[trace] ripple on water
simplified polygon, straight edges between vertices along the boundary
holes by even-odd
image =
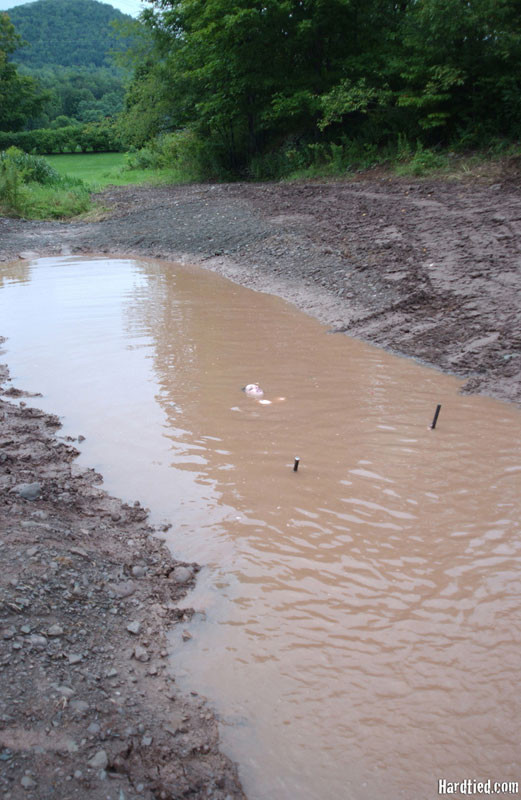
[[[66,433],[87,435],[81,459],[104,473],[108,490],[151,507],[156,518],[172,521],[171,543],[176,555],[205,564],[188,605],[207,611],[194,617],[192,641],[176,644],[174,662],[186,686],[209,695],[225,717],[224,742],[238,761],[250,800],[317,800],[435,797],[438,777],[516,780],[521,712],[517,685],[521,635],[520,582],[521,440],[518,411],[491,400],[458,396],[458,381],[342,336],[327,336],[324,328],[277,299],[237,287],[201,269],[145,261],[65,258],[1,266],[0,314],[11,369],[18,385],[46,393],[41,404],[64,417]],[[246,383],[259,381],[268,400],[285,397],[285,401],[263,406],[239,391]],[[437,403],[443,404],[436,432],[428,429]],[[292,470],[294,456],[301,458],[298,474]]]

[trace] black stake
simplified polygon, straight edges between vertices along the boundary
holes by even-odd
[[[300,459],[299,457],[295,457],[293,469],[294,472],[297,472],[298,470]]]
[[[441,404],[438,404],[436,408],[436,409],[433,420],[431,425],[431,429],[435,429],[438,418],[441,408]]]

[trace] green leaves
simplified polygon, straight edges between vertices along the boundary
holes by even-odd
[[[0,130],[11,131],[21,130],[27,119],[40,111],[48,97],[40,88],[37,82],[32,78],[19,75],[15,66],[8,60],[10,55],[20,46],[21,40],[7,14],[0,12]]]
[[[90,204],[88,188],[81,179],[62,176],[42,157],[27,154],[15,146],[0,152],[0,209],[3,213],[34,218],[63,217],[72,216],[87,210]]]
[[[36,2],[27,3],[10,10],[10,17],[22,39],[26,40],[30,46],[16,52],[16,61],[37,68],[51,63],[66,66],[110,66],[110,50],[124,50],[129,43],[123,38],[117,40],[111,25],[112,20],[129,20],[131,19],[106,3],[92,2],[92,0],[36,0]]]
[[[317,126],[322,130],[334,123],[342,121],[346,115],[356,112],[367,115],[373,107],[387,105],[393,97],[392,92],[387,88],[377,88],[369,86],[364,77],[355,82],[345,79],[328,93],[322,96],[321,100],[322,116]]]
[[[137,76],[127,98],[127,121],[134,117],[138,131],[137,111],[148,123],[148,134],[189,129],[207,154],[212,152],[225,174],[259,174],[260,164],[270,164],[270,174],[274,174],[294,150],[334,153],[349,140],[369,149],[395,142],[401,136],[428,148],[469,131],[507,132],[514,137],[521,133],[521,35],[516,0],[403,0],[246,0],[151,0],[153,7],[141,15],[154,40],[154,49],[146,71]]]

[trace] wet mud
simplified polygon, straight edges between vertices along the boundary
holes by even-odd
[[[159,535],[146,523],[147,513],[138,503],[126,505],[98,487],[102,476],[74,465],[78,450],[61,435],[58,418],[31,407],[39,402],[8,382],[7,370],[1,367],[0,432],[0,710],[0,790],[5,798],[121,800],[193,798],[244,798],[233,765],[219,752],[217,722],[201,697],[186,697],[176,689],[175,677],[169,673],[167,633],[177,625],[182,630],[192,612],[177,606],[195,581],[198,565],[175,562]]]
[[[282,296],[331,327],[466,378],[465,391],[482,393],[509,401],[521,403],[521,276],[519,238],[521,227],[521,196],[518,182],[509,175],[496,175],[493,182],[413,182],[388,178],[321,184],[248,184],[110,188],[97,198],[105,210],[98,222],[47,223],[0,219],[0,259],[11,260],[28,250],[35,254],[109,253],[198,262],[252,288]]]
[[[39,401],[19,395],[24,387],[11,387],[5,371],[1,374],[5,399],[1,399],[0,494],[0,667],[3,690],[0,700],[0,785],[6,798],[121,798],[243,797],[233,766],[219,753],[216,722],[200,698],[183,699],[168,673],[166,631],[187,621],[190,613],[176,605],[195,580],[197,565],[177,565],[149,526],[143,508],[124,504],[101,491],[97,474],[75,468],[73,444],[59,438],[58,419],[30,408]],[[112,253],[197,262],[251,288],[283,296],[339,333],[353,335],[465,378],[465,390],[521,403],[521,276],[519,246],[521,198],[517,185],[507,180],[494,184],[416,183],[378,179],[371,182],[279,185],[207,185],[109,189],[98,198],[106,210],[97,221],[64,223],[32,222],[0,218],[0,261],[51,254]]]

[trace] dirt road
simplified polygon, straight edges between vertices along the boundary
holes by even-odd
[[[196,578],[197,565],[178,565],[148,527],[143,508],[127,506],[99,489],[99,475],[75,468],[75,446],[59,437],[58,420],[29,407],[38,403],[10,384],[4,368],[0,375],[0,560],[0,787],[6,799],[115,800],[198,798],[233,800],[244,797],[233,766],[219,753],[216,722],[200,698],[181,698],[167,669],[168,629],[187,618],[177,603]],[[0,218],[0,261],[50,254],[112,253],[198,262],[252,288],[280,295],[339,332],[343,331],[466,378],[465,388],[521,404],[521,194],[516,184],[410,183],[378,179],[360,183],[235,185],[110,189],[98,198],[106,210],[95,222],[47,223]]]
[[[103,219],[92,223],[43,223],[0,219],[0,259],[9,260],[28,250],[39,254],[92,252],[126,254],[201,262],[244,285],[283,296],[338,331],[343,331],[466,378],[466,389],[521,403],[521,193],[517,182],[507,180],[491,185],[459,182],[413,183],[383,178],[363,182],[316,184],[248,184],[126,188],[107,190],[98,199],[108,209]]]

